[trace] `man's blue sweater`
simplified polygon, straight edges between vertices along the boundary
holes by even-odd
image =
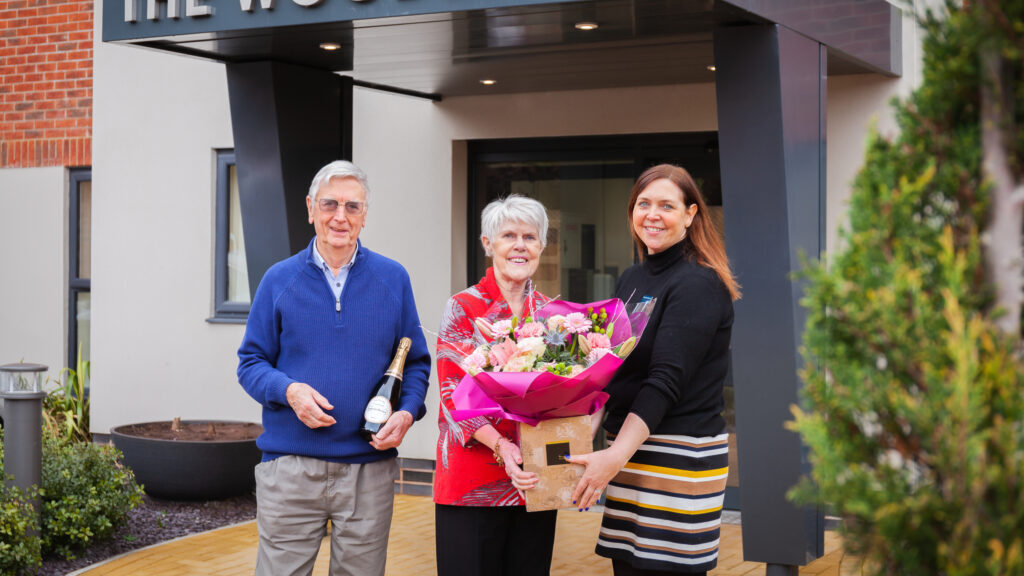
[[[335,298],[312,254],[313,242],[305,250],[271,267],[263,277],[253,299],[243,341],[239,349],[238,380],[247,392],[263,406],[264,433],[257,439],[265,461],[291,454],[338,462],[361,463],[394,457],[398,450],[377,451],[359,435],[364,409],[377,382],[385,373],[402,336],[413,340],[406,362],[399,410],[409,411],[418,421],[425,413],[424,402],[430,370],[430,356],[418,317],[408,275],[401,265],[359,245],[356,259],[345,283],[337,312]],[[312,430],[300,421],[287,402],[285,389],[294,381],[311,385],[335,407],[325,411],[336,419],[336,424]]]

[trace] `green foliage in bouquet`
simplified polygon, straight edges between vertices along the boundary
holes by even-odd
[[[568,333],[563,329],[549,330],[545,335],[545,342],[548,346],[540,360],[544,365],[544,369],[557,375],[568,376],[572,374],[573,367],[584,363],[590,351],[586,340]],[[606,310],[602,308],[596,311],[591,306],[587,311],[586,318],[591,324],[589,331],[611,338],[614,330],[614,322],[609,321]],[[533,322],[532,318],[526,317],[525,323]]]
[[[842,518],[846,550],[866,560],[865,574],[929,575],[1023,574],[1024,570],[1024,377],[1018,335],[1004,333],[993,324],[992,292],[986,281],[981,240],[990,196],[981,168],[978,49],[985,33],[970,11],[953,10],[945,19],[925,18],[923,85],[905,102],[895,104],[900,133],[893,141],[871,134],[864,168],[855,180],[848,225],[841,233],[843,247],[830,262],[808,265],[804,305],[810,310],[804,337],[804,405],[791,425],[807,444],[814,473],[790,493],[800,503],[824,503]],[[1013,24],[1024,31],[1024,8],[1009,2]],[[1024,90],[1014,93],[1018,111],[1024,111]]]
[[[37,536],[38,526],[37,518],[33,511],[30,500],[31,495],[13,487],[7,488],[0,481],[0,574],[9,574],[32,573],[41,564],[41,539]],[[2,479],[3,450],[2,445],[3,431],[0,427],[0,479]]]
[[[141,504],[143,491],[135,481],[133,472],[119,462],[120,452],[112,446],[95,444],[90,442],[68,442],[45,433],[43,445],[42,483],[40,493],[42,500],[42,534],[44,552],[57,554],[66,558],[73,558],[75,552],[95,541],[106,539],[126,520],[128,511]]]

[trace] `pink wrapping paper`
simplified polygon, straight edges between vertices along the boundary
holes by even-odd
[[[624,360],[610,352],[575,377],[560,376],[549,372],[480,372],[475,376],[465,375],[451,396],[456,408],[451,415],[457,420],[486,416],[509,419],[533,426],[542,420],[592,414],[604,406],[609,396],[603,390]],[[611,342],[613,348],[635,334],[638,338],[646,323],[646,317],[629,319],[624,305],[618,298],[586,304],[579,304],[562,301],[552,301],[535,315],[540,319],[555,315],[576,312],[586,313],[588,307],[598,310],[604,307],[614,325]]]

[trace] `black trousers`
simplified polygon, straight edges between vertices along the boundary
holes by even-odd
[[[524,506],[487,507],[455,506],[435,504],[435,532],[438,576],[547,576],[550,571],[557,510],[527,513]]]
[[[680,572],[656,570],[646,570],[634,568],[630,563],[620,560],[613,559],[612,562],[614,576],[680,576]],[[688,576],[706,576],[707,572],[698,572],[696,573],[684,573]]]

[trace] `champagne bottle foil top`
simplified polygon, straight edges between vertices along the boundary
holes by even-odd
[[[385,375],[393,376],[401,380],[403,376],[404,364],[409,350],[411,346],[411,339],[407,337],[403,337],[400,341],[390,366],[386,372]]]

